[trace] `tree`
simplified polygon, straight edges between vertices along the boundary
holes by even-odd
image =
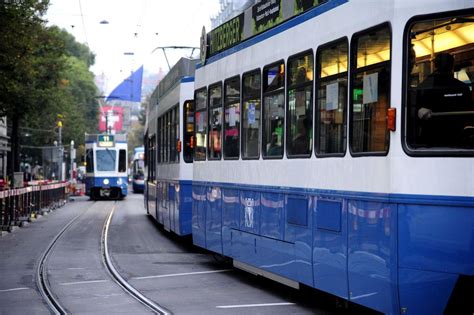
[[[12,125],[11,140],[11,147],[12,153],[9,162],[9,174],[19,170],[19,160],[18,129],[22,119],[27,112],[39,112],[45,105],[45,100],[51,91],[55,89],[59,81],[59,72],[62,66],[62,48],[56,37],[52,36],[45,26],[45,21],[41,18],[47,9],[48,1],[28,0],[1,2],[0,8],[0,116],[7,116]]]
[[[12,153],[9,159],[9,174],[19,170],[19,140],[18,131],[21,126],[37,130],[42,129],[46,132],[36,134],[33,140],[39,145],[50,144],[57,136],[53,130],[59,113],[63,116],[63,143],[68,143],[73,139],[78,145],[84,142],[83,135],[86,130],[93,130],[97,129],[98,111],[96,97],[97,93],[93,75],[88,69],[94,62],[95,58],[87,46],[76,42],[73,36],[56,27],[46,27],[45,22],[42,18],[48,7],[48,1],[34,0],[0,2],[0,116],[7,116],[12,125],[11,132]]]

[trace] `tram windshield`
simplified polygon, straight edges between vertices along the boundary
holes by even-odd
[[[97,150],[96,153],[96,167],[97,171],[115,171],[116,159],[116,150],[112,149],[106,149],[104,150]]]
[[[464,17],[453,17],[415,22],[409,30],[410,38],[407,49],[408,55],[407,71],[408,75],[407,123],[406,128],[408,148],[415,150],[429,150],[446,151],[474,149],[474,95],[473,91],[474,81],[474,15]]]
[[[133,161],[133,175],[134,179],[143,179],[144,175],[144,160],[138,159]]]

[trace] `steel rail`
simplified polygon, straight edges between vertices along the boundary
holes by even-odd
[[[46,264],[47,260],[49,257],[53,248],[54,248],[57,242],[70,226],[80,217],[88,211],[84,211],[76,216],[70,221],[63,228],[54,238],[50,243],[40,259],[37,269],[36,276],[36,281],[37,287],[41,295],[46,302],[51,311],[55,314],[67,314],[67,310],[60,304],[58,300],[54,295],[50,287],[47,275]]]
[[[110,274],[117,284],[121,286],[125,291],[137,300],[144,305],[154,312],[161,315],[170,315],[174,313],[165,308],[157,304],[143,295],[124,279],[116,269],[113,264],[111,258],[109,254],[108,243],[108,234],[111,221],[114,212],[117,204],[116,201],[104,224],[102,236],[102,250],[103,262],[107,269]]]

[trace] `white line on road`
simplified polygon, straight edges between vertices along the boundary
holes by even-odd
[[[252,304],[234,305],[216,306],[216,308],[226,309],[235,308],[243,308],[258,307],[277,306],[282,306],[295,305],[295,303],[283,302],[285,303],[270,303],[256,304]]]
[[[19,287],[19,288],[6,289],[0,290],[0,294],[2,292],[9,292],[23,290],[29,290],[30,288],[23,287]]]
[[[137,277],[133,277],[130,279],[139,280],[147,279],[162,278],[168,277],[185,276],[193,275],[204,274],[218,273],[231,271],[234,269],[225,269],[225,270],[205,271],[197,272],[183,273],[171,274],[159,275],[149,276]]]
[[[82,284],[99,283],[107,282],[110,280],[90,280],[88,281],[73,282],[65,283],[61,283],[59,284],[65,286],[70,285]]]

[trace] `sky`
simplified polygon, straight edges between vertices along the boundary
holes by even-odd
[[[199,41],[203,25],[209,32],[211,23],[210,18],[219,12],[219,0],[50,0],[50,4],[46,17],[49,25],[56,25],[65,29],[75,37],[77,41],[88,45],[92,52],[96,54],[95,65],[90,69],[98,76],[102,76],[104,81],[103,91],[106,95],[135,70],[144,64],[144,72],[158,73],[160,68],[164,71],[169,70],[163,51],[156,47],[175,46],[182,46],[199,47]],[[165,49],[171,67],[183,56],[189,57],[192,49]],[[195,49],[194,56],[199,57],[199,51]]]

